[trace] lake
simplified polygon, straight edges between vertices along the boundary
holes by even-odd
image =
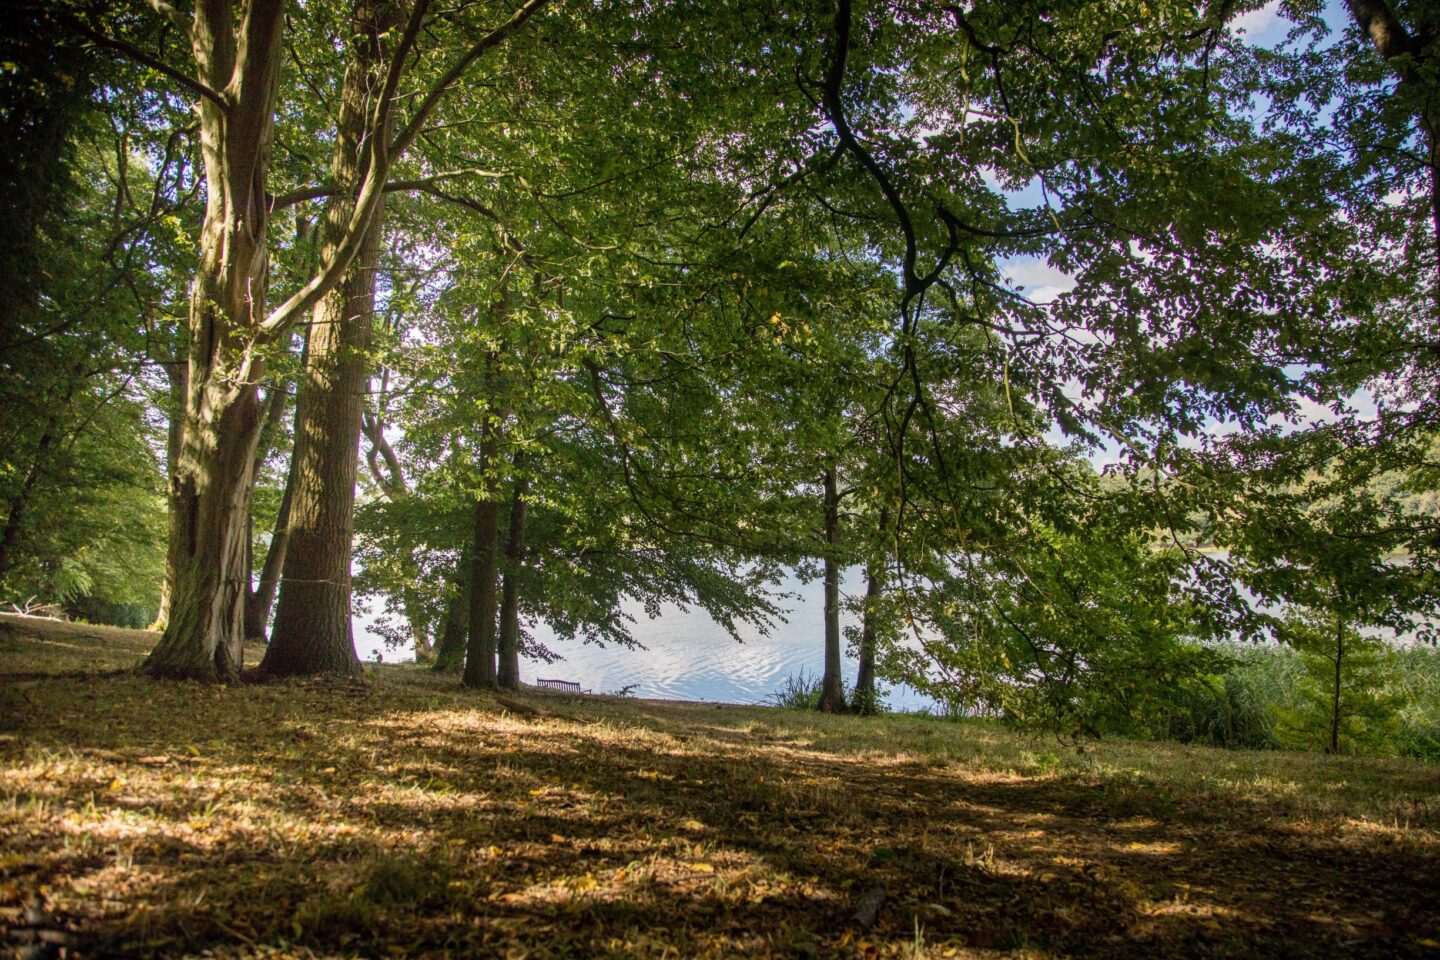
[[[761,704],[791,676],[819,677],[823,667],[823,588],[820,580],[805,584],[792,577],[781,588],[801,596],[785,603],[787,622],[778,624],[767,637],[752,629],[742,629],[743,644],[735,641],[704,612],[693,608],[686,612],[667,604],[658,619],[648,619],[637,602],[625,608],[636,619],[631,630],[646,649],[596,645],[558,639],[541,623],[532,630],[536,638],[565,659],[553,664],[521,663],[521,681],[532,684],[539,677],[574,681],[595,692],[612,694],[630,686],[632,695],[649,698]],[[368,629],[368,617],[356,617],[356,646],[362,660],[374,661],[378,652],[389,662],[410,657],[384,648],[380,638]],[[912,711],[935,706],[932,700],[907,687],[887,687],[886,703],[891,709]],[[862,571],[855,567],[842,579],[842,597],[859,596],[864,588]],[[855,660],[845,657],[844,678],[847,685],[855,682]],[[858,619],[842,610],[842,629]]]

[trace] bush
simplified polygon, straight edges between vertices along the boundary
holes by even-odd
[[[798,673],[785,678],[779,689],[766,698],[769,704],[782,708],[805,711],[818,709],[822,687],[822,677],[812,675],[808,676],[803,668]],[[842,688],[845,702],[849,704],[851,700],[851,689],[842,680]]]
[[[1162,709],[1157,734],[1160,738],[1230,748],[1265,749],[1280,746],[1275,730],[1275,722],[1263,688],[1256,678],[1237,671],[1202,677],[1180,685],[1170,702]]]
[[[1324,746],[1322,717],[1316,712],[1313,667],[1303,653],[1286,647],[1237,645],[1219,647],[1225,658],[1223,670],[1179,685],[1170,696],[1152,733],[1159,738],[1238,749],[1314,749]],[[1440,651],[1428,647],[1389,651],[1368,663],[1360,692],[1369,707],[1363,729],[1352,724],[1346,743],[1347,749],[1374,755],[1408,757],[1430,761],[1440,760]]]

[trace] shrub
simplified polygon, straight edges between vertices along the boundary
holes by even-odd
[[[798,673],[786,677],[778,690],[766,697],[767,702],[775,706],[795,710],[817,710],[820,701],[822,686],[822,677],[813,675],[808,676],[803,668]],[[851,699],[851,691],[848,685],[842,682],[845,703],[849,703]]]

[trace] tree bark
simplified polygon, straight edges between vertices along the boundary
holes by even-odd
[[[468,611],[469,617],[466,659],[462,682],[465,687],[494,687],[496,683],[496,583],[500,502],[491,495],[475,501],[473,516],[474,543],[470,573]],[[488,462],[493,455],[493,446],[486,458]]]
[[[434,645],[429,638],[418,613],[421,601],[417,591],[407,589],[402,592],[402,610],[410,629],[416,664],[425,664],[432,663],[435,657]]]
[[[878,642],[878,604],[884,590],[885,580],[885,561],[882,555],[872,558],[866,567],[867,586],[859,649],[857,677],[852,697],[852,710],[859,715],[873,715],[877,708],[875,677],[875,664]],[[879,532],[883,539],[888,526],[888,509],[882,507],[879,519]]]
[[[824,478],[825,541],[827,548],[824,563],[824,665],[818,709],[822,712],[843,712],[846,708],[841,677],[842,670],[839,618],[839,564],[834,554],[839,534],[839,497],[837,491],[835,466],[831,464],[826,467]]]
[[[169,412],[167,428],[167,560],[162,582],[160,599],[156,617],[151,629],[163,632],[168,624],[173,572],[183,555],[180,519],[182,505],[178,500],[178,463],[181,456],[186,397],[188,393],[188,362],[172,361],[164,364],[169,390]]]
[[[526,481],[524,476],[517,478],[511,502],[510,521],[505,553],[505,563],[499,618],[499,658],[498,681],[500,687],[506,689],[518,689],[520,683],[519,674],[519,596],[521,565],[523,560],[525,528],[527,510]],[[522,466],[521,455],[515,457],[517,472]]]
[[[182,449],[173,492],[179,520],[177,556],[172,560],[170,618],[164,635],[145,665],[154,676],[230,680],[238,677],[241,664],[246,586],[244,532],[249,510],[250,472],[260,427],[257,386],[264,374],[263,351],[299,317],[315,308],[348,274],[367,237],[394,158],[405,154],[445,96],[473,64],[520,29],[545,1],[528,0],[499,26],[482,36],[422,95],[393,143],[387,136],[400,78],[423,28],[427,4],[414,4],[372,108],[369,135],[365,137],[366,175],[353,200],[353,216],[320,269],[271,312],[266,311],[270,198],[267,191],[285,20],[286,0],[196,0],[189,20],[171,10],[173,21],[187,25],[196,74],[179,77],[198,98],[199,136],[206,192],[196,277],[191,289],[189,367]]]
[[[289,518],[292,504],[295,473],[293,455],[287,474],[287,480],[278,509],[269,547],[261,571],[258,583],[247,597],[245,615],[245,632],[247,640],[264,641],[287,550]]]
[[[255,586],[253,513],[247,521],[247,561],[244,639],[264,642],[269,619],[270,607],[274,596],[273,583],[267,585],[266,576],[278,574],[278,562],[284,556],[283,517],[287,516],[294,470],[287,470],[286,482],[277,514],[277,519],[262,566],[260,585]],[[286,391],[278,386],[270,388],[265,404],[266,413],[257,450],[256,461],[252,468],[252,482],[275,445],[273,435],[278,428],[286,405]]]
[[[285,5],[283,0],[250,0],[237,26],[231,5],[223,0],[199,0],[194,9],[191,42],[200,83],[220,97],[202,96],[197,106],[207,202],[200,236],[197,270],[190,297],[188,370],[180,455],[171,492],[178,516],[167,627],[144,667],[154,677],[237,680],[242,665],[246,522],[249,515],[252,466],[261,426],[257,387],[265,366],[250,331],[264,321],[268,265],[268,208],[266,190],[272,148]]]
[[[367,235],[344,281],[322,299],[313,312],[292,460],[293,492],[286,548],[272,638],[260,670],[271,675],[363,675],[355,649],[351,611],[351,572],[354,504],[359,437],[368,383],[367,353],[370,346],[383,220],[383,201],[377,202]],[[382,34],[398,22],[397,9],[382,0],[356,0],[354,13],[358,36],[342,85],[342,102],[332,169],[333,181],[348,188],[326,203],[322,257],[329,261],[344,241],[355,209],[355,195],[364,177],[364,140],[368,132],[369,108],[380,91],[384,58]]]

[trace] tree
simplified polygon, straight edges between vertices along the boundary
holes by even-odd
[[[403,156],[448,91],[475,61],[519,29],[544,2],[532,0],[476,42],[468,43],[436,80],[425,86],[393,138],[381,134],[390,129],[401,81],[430,7],[426,0],[417,0],[392,51],[368,121],[362,182],[354,195],[353,213],[318,270],[273,309],[266,308],[271,196],[269,175],[283,62],[284,0],[253,0],[238,7],[227,0],[197,3],[190,16],[164,2],[153,6],[191,42],[192,72],[148,61],[196,97],[207,207],[198,242],[198,263],[190,297],[188,383],[175,497],[180,519],[176,539],[182,548],[174,559],[169,618],[164,635],[146,664],[154,676],[209,679],[238,677],[242,654],[245,547],[252,467],[261,419],[256,385],[265,373],[265,351],[341,281],[365,242],[396,158]],[[99,40],[146,56],[131,44],[91,31]]]
[[[287,524],[275,628],[259,670],[272,675],[316,674],[362,675],[352,633],[350,571],[357,454],[366,389],[369,383],[368,359],[383,227],[383,194],[373,208],[364,238],[344,280],[316,303],[306,346],[303,383],[299,392],[290,478],[284,501]],[[330,178],[337,190],[327,203],[323,218],[322,261],[334,258],[355,213],[354,197],[364,181],[365,137],[391,138],[390,126],[368,130],[369,113],[382,93],[388,52],[383,39],[400,25],[400,8],[384,0],[356,0]]]

